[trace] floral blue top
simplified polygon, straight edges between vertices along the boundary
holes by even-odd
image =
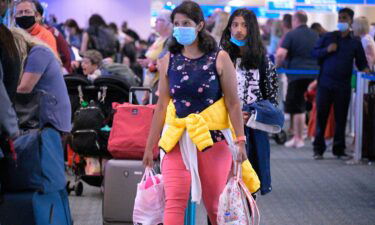
[[[199,113],[217,101],[223,96],[220,81],[216,67],[216,60],[219,51],[213,51],[202,56],[202,57],[195,59],[191,59],[184,56],[180,53],[176,54],[171,54],[170,57],[168,72],[170,95],[172,97],[176,110],[177,117],[183,118],[193,113]],[[219,131],[210,131],[214,142],[222,141],[224,138],[223,134]]]

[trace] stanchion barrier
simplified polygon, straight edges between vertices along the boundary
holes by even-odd
[[[297,76],[302,74],[305,75],[317,75],[319,74],[319,70],[315,70],[299,69],[292,69],[294,70],[289,69],[279,68],[278,70],[277,68],[277,73],[281,74],[284,73],[290,75],[297,75]]]
[[[355,124],[355,134],[356,138],[355,139],[354,158],[353,160],[358,163],[361,161],[362,155],[362,146],[363,124],[363,100],[364,94],[368,92],[368,85],[369,81],[375,81],[375,73],[371,73],[367,74],[366,73],[358,72],[357,74],[356,99],[355,103],[356,109]]]
[[[301,69],[291,69],[279,68],[278,67],[277,72],[280,75],[285,74],[288,76],[293,76],[310,75],[319,75],[319,70]],[[284,110],[283,105],[282,107],[282,102],[285,101],[286,95],[286,90],[283,89],[286,88],[287,85],[284,86],[282,81],[281,80],[281,75],[280,78],[279,82],[280,86],[279,89],[279,94],[282,94],[282,97],[278,99],[280,105],[282,110]]]

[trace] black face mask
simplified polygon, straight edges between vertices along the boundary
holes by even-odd
[[[23,16],[21,17],[16,17],[16,23],[20,28],[27,29],[31,27],[36,23],[35,18],[35,16]]]

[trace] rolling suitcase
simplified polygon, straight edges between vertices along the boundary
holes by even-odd
[[[366,158],[371,161],[375,161],[375,119],[374,121],[375,113],[375,93],[369,93],[364,95],[363,114],[363,135],[362,139],[363,143],[362,148],[362,158]]]
[[[103,209],[103,223],[106,225],[120,225],[133,224],[132,222],[134,203],[137,190],[137,185],[143,176],[144,168],[141,160],[120,160],[112,159],[107,162],[104,173],[104,186]]]
[[[132,223],[134,205],[137,189],[137,185],[142,178],[145,169],[142,163],[141,156],[144,156],[142,151],[138,158],[132,158],[134,157],[127,158],[119,157],[122,159],[112,159],[107,162],[104,172],[104,182],[103,213],[103,225],[123,225],[134,224]],[[136,88],[132,87],[130,90],[129,102],[132,103],[133,99],[133,92],[138,91],[146,91],[150,92],[150,88]],[[152,97],[149,101],[152,102]],[[133,160],[138,159],[140,160]]]
[[[37,192],[29,192],[7,193],[3,195],[3,199],[0,205],[0,225],[5,225],[72,225],[72,223],[68,199],[66,190],[59,191],[45,194]]]

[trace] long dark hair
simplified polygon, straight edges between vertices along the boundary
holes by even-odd
[[[77,34],[81,34],[82,33],[82,29],[78,26],[77,22],[73,19],[69,19],[65,22],[65,26],[73,28],[77,29],[76,30]]]
[[[258,69],[263,60],[265,56],[266,52],[261,39],[259,27],[256,16],[251,10],[245,9],[238,9],[230,16],[229,21],[224,31],[221,39],[220,44],[223,49],[228,52],[228,53],[234,63],[237,58],[241,58],[241,62],[240,67],[247,70],[254,69]],[[230,29],[234,18],[239,16],[243,17],[246,23],[247,27],[247,31],[246,44],[244,47],[244,54],[241,56],[239,47],[234,44],[230,41],[231,35]]]
[[[107,27],[107,25],[104,19],[98,14],[93,14],[89,19],[89,26],[92,27],[101,27],[99,26]]]
[[[4,73],[3,82],[7,90],[10,99],[12,100],[16,92],[18,81],[21,71],[21,61],[15,41],[11,32],[7,27],[0,23],[0,59],[3,69]]]
[[[202,30],[198,32],[197,39],[198,37],[198,47],[201,52],[206,53],[213,51],[217,49],[217,45],[215,39],[206,31],[205,27],[205,23],[203,13],[200,7],[196,2],[190,1],[185,1],[178,6],[172,11],[171,18],[172,23],[174,22],[174,18],[177,13],[185,15],[192,20],[197,24],[204,21],[204,25]],[[172,37],[169,43],[169,51],[172,53],[181,53],[184,46],[178,43],[176,38]]]

